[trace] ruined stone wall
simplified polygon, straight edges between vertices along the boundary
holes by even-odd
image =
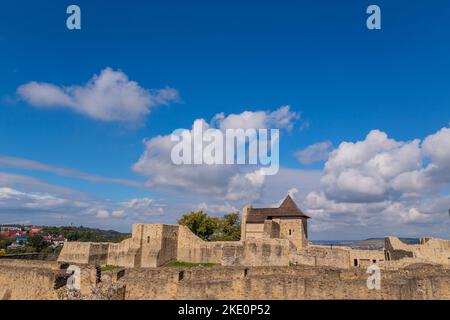
[[[76,299],[253,299],[373,299],[450,299],[450,268],[421,264],[398,270],[381,270],[381,290],[369,290],[366,285],[367,275],[364,269],[355,268],[349,269],[341,269],[333,267],[310,267],[306,266],[274,267],[219,267],[194,269],[172,268],[165,267],[157,268],[134,268],[110,272],[98,276],[96,269],[91,266],[82,266],[82,290],[74,295]],[[68,299],[66,287],[55,288],[55,282],[59,273],[59,265],[36,261],[29,265],[22,259],[0,263],[0,299]]]
[[[361,250],[351,249],[350,247],[334,246],[308,245],[308,247],[298,251],[295,255],[291,255],[291,262],[295,264],[314,266],[326,266],[344,268],[349,268],[353,267],[366,268],[375,262],[380,267],[384,267],[384,251],[380,250]]]
[[[350,251],[348,248],[338,247],[330,247],[326,246],[310,245],[308,247],[298,251],[296,255],[292,255],[291,259],[292,263],[297,264],[303,265],[318,266],[326,266],[342,268],[350,268]]]
[[[59,264],[54,262],[19,260],[2,260],[0,263],[0,300],[14,300],[57,299],[57,295],[54,286],[56,276],[59,272]]]
[[[99,265],[107,264],[108,252],[110,244],[111,243],[91,243],[90,247],[89,258],[88,264],[92,264]]]
[[[70,262],[82,264],[106,264],[107,262],[109,246],[109,243],[103,243],[81,242],[66,242],[58,258],[58,261],[63,262]]]
[[[178,237],[177,249],[177,253],[176,260],[180,261],[184,261],[198,263],[215,263],[220,264],[222,259],[223,242],[210,242],[204,241],[192,233],[187,227],[183,226],[179,226]]]
[[[401,240],[395,237],[385,237],[385,243],[386,255],[389,260],[399,260],[405,258],[416,258],[419,260],[424,260],[435,263],[446,264],[450,264],[450,240],[446,240],[429,238],[422,238],[420,244],[411,245],[403,243]]]
[[[163,265],[169,261],[176,260],[177,256],[177,251],[178,233],[179,225],[148,224],[144,224],[142,227],[142,234],[143,238],[142,240],[141,267],[155,267]]]
[[[29,268],[42,268],[52,270],[59,270],[60,268],[60,264],[55,261],[33,260],[11,259],[4,259],[0,260],[0,267],[19,267],[23,266]]]
[[[247,238],[246,242],[236,241],[226,241],[210,242],[204,241],[197,237],[186,226],[179,226],[178,241],[178,249],[177,260],[199,263],[216,263],[224,266],[239,265],[255,266],[266,265],[289,265],[289,241],[282,239],[257,239]]]
[[[246,228],[246,239],[262,238],[264,233],[264,223],[247,223],[245,228]]]
[[[280,227],[279,223],[273,220],[265,220],[264,223],[263,238],[280,238]]]
[[[376,264],[380,267],[384,266],[385,255],[384,250],[368,250],[350,249],[350,265],[357,267],[366,268],[372,264]]]
[[[290,250],[289,241],[286,239],[248,239],[245,243],[243,252],[240,256],[242,260],[237,262],[235,265],[248,266],[288,266],[290,258]]]
[[[247,218],[249,209],[251,209],[251,205],[245,205],[243,209],[241,219],[241,235],[240,240],[243,241],[246,239],[246,235],[247,229],[246,231],[247,222]]]
[[[138,269],[128,270],[123,280],[127,283],[125,299],[254,299],[258,300],[271,299],[420,299],[450,299],[450,271],[437,268],[423,268],[415,270],[387,271],[382,273],[381,290],[369,290],[366,283],[367,277],[365,270],[359,269],[345,270],[333,268],[290,267],[254,267],[250,268],[226,268],[192,269],[185,270],[164,268],[152,269]]]
[[[141,255],[141,244],[139,239],[131,238],[130,239],[126,239],[119,243],[111,243],[109,247],[107,263],[108,265],[112,265],[128,267],[132,267],[136,266],[140,267]]]

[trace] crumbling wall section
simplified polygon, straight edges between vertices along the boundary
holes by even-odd
[[[83,264],[106,264],[107,262],[110,243],[103,243],[81,242],[66,242],[58,258],[58,262],[69,262]]]
[[[446,265],[450,264],[450,240],[446,240],[430,238],[422,238],[420,244],[406,244],[396,237],[385,237],[385,247],[387,260],[398,260],[406,258],[416,258],[420,261],[423,260]]]

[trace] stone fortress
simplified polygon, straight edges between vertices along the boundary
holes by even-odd
[[[12,260],[0,259],[0,299],[188,299],[403,299],[450,299],[450,241],[422,237],[418,245],[408,245],[393,237],[385,237],[385,250],[356,250],[349,247],[314,245],[308,241],[308,216],[301,211],[288,195],[278,208],[254,208],[248,204],[242,211],[241,241],[208,242],[200,239],[184,226],[163,224],[133,224],[131,237],[119,243],[98,243],[66,242],[57,261]],[[381,290],[370,290],[367,286],[367,267],[374,264],[381,269]],[[66,287],[69,267],[74,265],[80,268],[80,289],[73,291]],[[179,261],[197,263],[214,263],[214,268],[177,268],[164,266],[171,261]],[[101,265],[113,265],[115,269],[102,271]]]
[[[241,223],[241,241],[208,242],[196,237],[186,226],[162,224],[134,224],[132,228],[132,237],[116,244],[110,243],[69,242],[65,244],[58,260],[58,262],[100,265],[112,265],[130,268],[161,267],[172,261],[179,261],[195,263],[212,263],[223,266],[287,266],[292,265],[329,266],[347,269],[354,267],[366,268],[373,263],[381,267],[399,265],[404,266],[414,263],[450,264],[450,241],[428,238],[422,238],[419,245],[408,245],[393,237],[385,237],[385,250],[361,250],[340,246],[313,245],[308,240],[308,216],[301,211],[289,195],[288,195],[278,208],[254,208],[248,205],[243,208]]]

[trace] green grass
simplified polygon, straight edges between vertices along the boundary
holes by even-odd
[[[170,267],[185,268],[209,268],[214,266],[217,264],[211,263],[193,263],[181,261],[171,261],[173,262],[169,262],[166,266]]]
[[[104,265],[102,266],[101,267],[101,271],[103,272],[110,271],[115,269],[122,268],[122,267],[114,265]]]

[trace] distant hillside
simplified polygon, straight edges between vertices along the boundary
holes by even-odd
[[[131,236],[130,234],[120,232],[112,230],[104,230],[92,228],[82,227],[65,226],[59,227],[54,227],[44,226],[41,234],[58,236],[61,235],[65,238],[70,241],[95,242],[119,242]]]

